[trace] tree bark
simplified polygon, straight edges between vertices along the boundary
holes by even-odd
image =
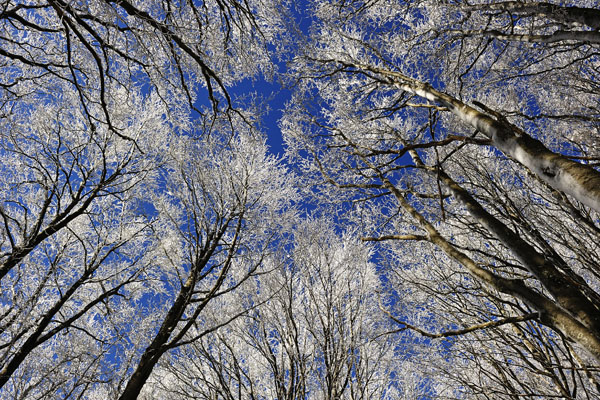
[[[481,4],[461,6],[462,9],[469,10],[478,10],[503,11],[530,16],[542,16],[560,23],[567,23],[587,26],[596,30],[600,29],[600,10],[592,8],[566,6],[562,6],[546,2],[524,3],[520,1],[506,1],[490,4]]]
[[[573,31],[565,30],[558,30],[550,34],[526,34],[506,33],[496,30],[473,30],[469,31],[459,32],[468,35],[477,35],[490,36],[502,40],[526,42],[539,43],[554,43],[564,41],[571,41],[591,43],[600,43],[600,32],[592,31],[581,31],[577,30]]]
[[[422,97],[433,102],[440,103],[461,120],[479,131],[491,140],[493,146],[508,156],[518,161],[529,169],[555,189],[571,195],[577,200],[600,213],[600,172],[588,165],[578,163],[563,155],[551,151],[540,141],[531,137],[525,133],[497,120],[451,96],[435,89],[427,83],[416,80],[398,72],[384,70],[365,65],[342,63],[342,64],[368,72],[373,72],[382,76],[384,81],[402,90]]]
[[[559,270],[555,265],[520,236],[491,214],[463,188],[443,171],[437,171],[437,175],[451,191],[457,200],[466,207],[470,215],[499,239],[539,281],[551,294],[559,304],[574,315],[580,321],[594,332],[600,335],[600,311],[597,304],[588,298],[579,288],[581,284],[570,279]],[[592,292],[591,288],[583,281],[588,291]],[[568,268],[564,262],[563,267]]]
[[[508,294],[522,301],[540,313],[540,322],[552,327],[563,333],[567,337],[578,343],[588,351],[596,360],[600,361],[600,337],[573,317],[568,312],[548,298],[525,285],[524,281],[504,278],[481,267],[473,260],[464,253],[458,250],[447,240],[405,199],[403,194],[384,176],[380,176],[385,185],[393,194],[403,209],[416,220],[421,227],[426,231],[430,241],[450,257],[464,266],[473,277],[502,293]]]

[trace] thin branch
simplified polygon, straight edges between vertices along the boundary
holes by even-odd
[[[400,332],[409,329],[415,331],[423,336],[431,338],[438,338],[456,336],[462,335],[476,331],[501,326],[503,325],[534,320],[539,317],[539,313],[535,312],[527,314],[521,316],[509,317],[498,320],[485,322],[480,324],[473,325],[463,329],[454,330],[450,330],[438,333],[431,333],[400,320],[391,315],[389,311],[384,310],[393,321],[404,326],[404,327],[394,332]]]
[[[364,237],[360,240],[364,242],[369,241],[376,241],[399,240],[416,240],[414,241],[428,240],[427,236],[421,235],[408,234],[406,235],[386,235],[378,237]]]

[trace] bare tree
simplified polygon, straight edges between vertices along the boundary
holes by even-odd
[[[76,329],[104,349],[105,342],[88,324],[90,318],[105,319],[104,311],[113,298],[124,296],[145,277],[145,265],[137,252],[149,235],[149,220],[140,215],[135,199],[144,182],[149,182],[160,163],[169,135],[164,122],[153,113],[161,108],[157,98],[142,101],[131,99],[133,93],[122,97],[114,122],[136,140],[136,144],[121,138],[109,130],[100,128],[90,136],[86,135],[77,99],[62,97],[60,102],[45,104],[14,105],[13,114],[3,120],[2,153],[3,157],[2,202],[0,209],[2,220],[1,236],[2,306],[0,325],[2,330],[0,387],[5,385],[30,354],[37,352],[58,334]],[[133,119],[121,112],[125,110],[137,116]],[[144,149],[147,155],[142,158],[138,149]],[[146,112],[144,106],[155,111]]]
[[[240,127],[239,135],[230,140],[214,134],[202,141],[197,139],[185,140],[173,148],[172,153],[175,164],[172,173],[166,176],[166,195],[157,197],[155,206],[164,219],[158,223],[163,243],[162,268],[170,273],[162,279],[173,287],[174,292],[157,332],[146,346],[120,396],[123,399],[137,397],[163,353],[194,342],[246,312],[243,303],[236,311],[217,319],[211,324],[202,317],[208,304],[217,298],[235,290],[261,271],[263,260],[274,242],[285,232],[286,221],[281,218],[295,196],[293,187],[285,170],[274,157],[267,155],[265,143],[249,134],[244,135]]]
[[[138,391],[159,356],[179,344],[193,322],[209,300],[234,289],[260,264],[260,251],[266,250],[269,234],[267,220],[258,220],[252,212],[269,212],[250,191],[261,168],[280,171],[273,160],[246,152],[244,145],[265,152],[260,134],[248,132],[257,117],[253,112],[241,110],[226,89],[247,76],[272,73],[267,43],[282,31],[277,4],[218,1],[212,2],[157,3],[107,2],[3,2],[0,8],[0,61],[3,73],[0,82],[0,153],[2,160],[0,219],[0,275],[2,290],[0,305],[0,385],[3,395],[17,398],[42,397],[54,394],[65,397],[117,397]],[[189,263],[172,258],[158,265],[156,251],[167,238],[187,243]],[[212,172],[226,175],[208,177],[191,170],[212,151],[211,157],[231,157],[228,172],[213,166]],[[190,203],[189,220],[182,220],[175,207]],[[162,324],[170,334],[160,333],[152,344],[146,340]],[[263,235],[250,245],[242,237],[251,231]],[[248,271],[238,276],[231,271],[233,262]],[[176,176],[180,185],[165,191]],[[223,186],[195,187],[219,181]],[[178,141],[188,138],[188,150]],[[183,317],[185,325],[172,333]],[[236,142],[238,157],[230,156]],[[246,252],[246,265],[237,260]],[[191,136],[207,136],[195,143]],[[153,203],[159,197],[164,209]],[[130,385],[124,385],[136,369]]]
[[[594,164],[597,135],[597,72],[589,55],[598,50],[590,43],[559,42],[542,46],[482,32],[501,28],[517,34],[523,25],[542,26],[541,21],[552,21],[543,28],[553,30],[553,24],[582,24],[574,16],[586,10],[566,7],[563,13],[550,15],[540,3],[535,13],[515,3],[451,4],[424,2],[316,3],[314,12],[320,18],[313,28],[313,43],[297,60],[295,74],[298,91],[283,125],[291,148],[314,181],[330,183],[329,189],[320,185],[318,198],[334,201],[342,196],[354,206],[349,220],[366,227],[365,240],[376,242],[391,260],[397,258],[398,291],[404,285],[415,301],[415,311],[405,308],[389,311],[401,330],[416,332],[432,339],[453,338],[449,357],[467,355],[465,369],[440,369],[440,374],[449,375],[471,395],[487,396],[551,395],[541,385],[532,383],[527,390],[519,382],[541,375],[549,377],[555,395],[584,398],[597,396],[596,369],[600,354],[599,306],[597,263],[599,173]],[[485,389],[490,381],[498,389],[495,395]],[[431,299],[414,295],[417,291],[431,294]],[[513,352],[520,361],[499,355]],[[473,337],[484,337],[473,347]]]
[[[310,1],[306,11],[313,23],[308,38],[284,19],[285,5],[276,0],[154,2],[49,0],[36,3],[5,0],[0,7],[0,392],[6,398],[113,398],[304,399],[557,397],[589,400],[600,396],[600,229],[598,1],[588,0],[575,3],[496,1]],[[287,162],[298,167],[302,176],[291,174],[281,160],[269,156],[263,136],[253,126],[264,110],[236,101],[229,90],[244,79],[273,73],[272,53],[291,60],[289,76],[294,92],[281,125],[287,140]],[[300,216],[298,190],[307,196],[300,205],[325,218]]]
[[[12,72],[2,77],[3,102],[17,100],[37,86],[51,87],[53,80],[69,82],[77,92],[90,124],[103,123],[113,128],[111,114],[107,106],[111,96],[110,87],[153,86],[174,112],[184,104],[200,112],[198,88],[204,87],[215,111],[223,101],[225,109],[233,106],[227,91],[227,85],[246,76],[254,75],[260,70],[270,72],[266,45],[280,30],[276,3],[224,1],[220,0],[205,2],[151,2],[139,3],[127,1],[66,2],[61,0],[54,0],[35,4],[15,1],[3,1],[0,17],[2,33],[2,49],[0,53],[4,67]]]
[[[280,398],[285,399],[381,399],[396,398],[401,389],[397,384],[396,369],[399,364],[394,350],[395,342],[389,339],[390,325],[378,308],[379,279],[368,248],[350,233],[338,235],[334,232],[332,221],[324,219],[305,222],[294,230],[293,250],[286,255],[280,251],[266,261],[268,271],[246,291],[237,291],[235,295],[246,298],[253,294],[252,302],[257,305],[245,315],[217,332],[208,335],[173,357],[171,361],[159,367],[153,385],[148,387],[148,398],[167,397],[196,397],[206,399]],[[230,299],[229,304],[243,301]],[[152,387],[157,388],[152,397]]]

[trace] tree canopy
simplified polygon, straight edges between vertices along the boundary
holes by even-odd
[[[595,0],[567,1],[309,0],[295,4],[276,0],[104,1],[6,0],[0,12],[0,397],[15,399],[66,398],[103,399],[366,399],[547,398],[592,399],[600,397],[600,8]],[[269,110],[283,108],[279,125],[285,152],[272,155],[262,121]],[[285,106],[257,98],[247,82],[272,82],[290,95]]]

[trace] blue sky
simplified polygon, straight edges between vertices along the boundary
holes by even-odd
[[[265,102],[268,112],[263,116],[261,125],[263,132],[267,134],[267,141],[270,151],[276,155],[283,156],[283,141],[279,125],[279,121],[283,114],[286,104],[291,99],[291,91],[281,84],[281,74],[285,74],[286,70],[286,65],[284,60],[280,59],[274,59],[277,70],[272,81],[267,80],[262,76],[258,76],[246,79],[241,82],[234,85],[230,90],[232,97],[239,96],[247,96],[250,94],[254,94]],[[312,20],[311,16],[307,10],[308,5],[308,0],[296,0],[290,6],[290,15],[295,19],[293,21],[303,34],[308,34]],[[277,55],[273,44],[270,49],[273,55]]]
[[[262,118],[261,125],[263,132],[267,134],[267,142],[272,153],[281,156],[283,155],[283,142],[281,132],[278,125],[278,122],[282,116],[286,103],[290,99],[291,93],[290,91],[281,87],[276,77],[274,82],[266,81],[262,76],[254,80],[247,79],[235,86],[232,91],[232,96],[246,96],[253,93],[260,99],[265,102],[265,106],[268,107],[268,111]],[[285,65],[279,64],[280,72],[284,71]]]

